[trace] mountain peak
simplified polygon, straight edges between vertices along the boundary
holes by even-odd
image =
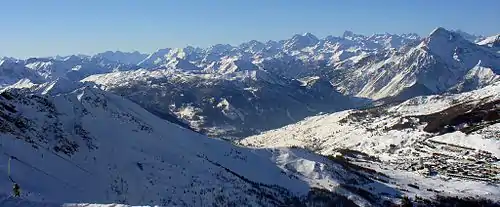
[[[343,35],[341,36],[345,38],[346,37],[352,37],[354,34],[354,32],[347,30],[345,31],[344,31]]]
[[[65,93],[70,92],[80,87],[85,84],[80,82],[71,80],[66,77],[59,77],[54,80],[49,82],[46,82],[36,86],[33,88],[33,92],[38,93],[44,95],[48,94],[52,94]],[[88,83],[84,83],[87,84],[88,86]]]
[[[80,56],[74,55],[70,55],[63,59],[63,61],[72,62],[72,61],[74,62],[81,61],[83,58]]]
[[[306,47],[312,46],[318,43],[319,41],[319,39],[315,36],[310,33],[305,33],[302,35],[298,34],[292,35],[294,36],[290,39],[285,41],[284,48],[288,50],[298,50],[302,49]]]
[[[449,35],[453,34],[451,33],[453,32],[449,31],[442,27],[438,27],[436,28],[431,32],[429,36],[431,37],[434,36]]]
[[[484,38],[485,39],[481,41],[476,44],[482,45],[485,45],[491,47],[495,47],[500,46],[500,34],[498,34],[496,35]]]
[[[482,35],[480,35],[468,33],[459,29],[455,30],[453,30],[453,32],[458,34],[465,39],[472,42],[476,43],[484,39],[485,37]]]
[[[447,30],[442,27],[437,27],[437,28],[433,30],[424,42],[429,46],[434,47],[438,47],[436,48],[443,47],[446,43],[447,42],[456,42],[461,40],[466,41],[468,40],[463,39],[460,35],[454,32]]]
[[[318,39],[316,36],[311,33],[307,32],[305,33],[301,36],[307,37],[311,39]]]

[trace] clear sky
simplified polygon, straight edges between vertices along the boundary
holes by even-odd
[[[0,56],[7,56],[24,58],[32,56],[65,55],[77,53],[90,54],[110,50],[152,52],[159,48],[172,47],[182,47],[188,45],[204,47],[218,43],[238,44],[242,42],[254,39],[263,41],[271,39],[276,40],[288,38],[294,34],[310,32],[320,37],[328,35],[340,35],[346,30],[351,30],[357,33],[368,34],[388,32],[393,33],[415,32],[421,35],[426,35],[439,25],[449,29],[461,29],[470,33],[489,35],[500,33],[500,0],[314,0],[1,0],[0,24],[2,28],[0,34]]]

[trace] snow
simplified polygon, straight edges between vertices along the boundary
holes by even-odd
[[[196,111],[194,107],[192,106],[188,106],[181,108],[178,113],[179,113],[180,117],[183,118],[191,119],[192,118],[196,115]]]
[[[229,118],[234,120],[237,119],[244,121],[245,120],[244,116],[240,111],[236,109],[224,98],[222,98],[222,99],[217,105],[217,107],[222,109],[222,113]]]
[[[351,179],[361,179],[339,165],[332,163],[325,158],[304,150],[283,148],[287,146],[307,146],[311,143],[319,143],[318,153],[329,154],[339,147],[351,148],[378,155],[386,161],[397,157],[387,152],[390,145],[406,147],[423,137],[424,133],[418,132],[393,130],[381,135],[370,134],[366,129],[352,124],[343,124],[338,121],[355,112],[351,110],[309,118],[296,124],[243,140],[242,144],[253,145],[265,143],[259,146],[266,148],[241,148],[219,140],[211,139],[171,124],[147,112],[137,105],[121,97],[87,86],[63,91],[53,87],[46,87],[43,93],[51,96],[59,115],[57,115],[64,129],[80,124],[89,132],[98,148],[94,150],[87,150],[78,134],[74,139],[79,142],[82,148],[67,161],[43,149],[34,150],[31,145],[8,134],[2,134],[2,151],[11,154],[57,178],[52,178],[14,161],[13,170],[14,179],[19,182],[26,194],[26,199],[35,202],[62,203],[113,203],[117,200],[134,205],[149,204],[160,204],[161,197],[154,193],[168,191],[169,198],[176,202],[185,201],[191,206],[200,206],[191,198],[200,198],[202,202],[212,202],[213,194],[202,197],[194,195],[211,186],[218,188],[231,189],[228,195],[233,197],[248,196],[244,190],[246,185],[213,165],[204,161],[203,157],[215,162],[250,180],[261,183],[282,186],[297,195],[305,195],[310,187],[324,188],[347,196],[358,204],[369,205],[368,201],[340,187]],[[413,182],[420,183],[422,191],[410,190],[410,194],[425,195],[425,187],[439,189],[451,194],[470,194],[492,196],[499,195],[498,190],[477,182],[448,181],[434,180],[405,172],[392,170],[386,172],[396,184],[388,184],[388,188],[377,184],[367,184],[366,188],[371,187],[379,193],[394,194],[394,189]],[[50,120],[31,106],[18,103],[16,108],[31,120],[41,124]],[[111,193],[117,176],[125,181],[127,190],[120,194]],[[382,118],[374,119],[370,126],[374,128],[386,126],[394,122],[396,118]],[[483,145],[492,143],[486,141],[482,144],[472,143],[467,144],[487,150]],[[194,177],[200,182],[193,187],[188,187]],[[5,177],[0,183],[8,186],[10,181]],[[216,175],[223,176],[232,181],[219,180]],[[142,170],[138,170],[137,163],[142,163]],[[0,168],[5,173],[6,167],[4,163]],[[5,189],[3,193],[8,194],[10,189]],[[184,189],[189,189],[189,193],[185,194]],[[476,140],[476,136],[467,137]],[[289,178],[291,174],[298,178]],[[468,185],[457,185],[461,182]],[[65,189],[62,195],[60,189]]]
[[[207,162],[200,155],[225,167],[246,178],[256,182],[282,186],[299,195],[308,192],[309,185],[299,180],[291,179],[281,174],[281,170],[268,158],[243,148],[236,148],[229,143],[209,138],[169,123],[147,112],[140,107],[120,97],[87,87],[66,93],[58,93],[52,100],[61,115],[57,115],[64,128],[80,125],[89,133],[97,149],[87,150],[83,141],[78,135],[73,138],[80,144],[80,151],[70,158],[71,163],[44,150],[34,150],[31,145],[8,134],[1,134],[2,142],[2,151],[15,156],[21,160],[43,170],[58,179],[52,178],[19,163],[13,162],[13,177],[22,187],[25,198],[33,201],[70,202],[100,201],[99,203],[117,199],[132,204],[159,203],[165,196],[156,193],[168,190],[170,199],[176,202],[190,202],[200,190],[212,187],[230,189],[246,188],[246,184],[237,179],[230,183],[225,183],[217,178],[216,173],[233,180],[231,175]],[[45,118],[45,114],[32,109],[31,106],[17,105],[17,109],[31,120],[42,123]],[[127,187],[121,191],[122,195],[113,193],[110,188],[116,180],[122,180]],[[186,188],[194,179],[198,180],[198,187]],[[5,176],[0,182],[7,187],[10,182]],[[143,170],[138,170],[136,162],[143,163]],[[232,194],[244,196],[243,192],[235,190]],[[72,163],[77,163],[90,174],[77,167]],[[207,203],[213,197],[208,195],[204,198]],[[184,188],[192,190],[189,194],[183,193]],[[6,171],[5,164],[0,166],[0,171]],[[2,192],[9,193],[10,189],[6,188]],[[57,94],[49,90],[47,94]],[[50,140],[53,135],[45,137]],[[146,188],[150,193],[145,194]],[[195,206],[200,204],[190,203]]]
[[[463,154],[447,151],[440,147],[426,151],[415,151],[421,154],[417,156],[413,153],[419,143],[436,141],[473,149],[477,152],[480,150],[492,153],[495,157],[500,157],[500,141],[498,137],[498,131],[500,124],[494,124],[471,134],[466,135],[460,131],[441,135],[432,135],[423,130],[424,125],[420,125],[413,128],[387,130],[386,128],[398,123],[416,122],[404,117],[410,116],[431,114],[448,108],[459,103],[500,100],[500,84],[496,83],[483,88],[465,93],[452,95],[439,95],[415,97],[399,104],[384,106],[378,110],[381,115],[373,117],[369,113],[364,115],[362,110],[350,110],[310,117],[296,123],[243,139],[239,143],[246,146],[269,148],[299,147],[309,149],[317,153],[325,155],[338,155],[338,149],[347,149],[360,151],[379,158],[382,163],[362,161],[357,163],[391,176],[391,186],[395,188],[403,188],[410,184],[418,184],[419,189],[407,188],[409,196],[415,195],[426,197],[431,197],[436,194],[425,190],[430,189],[437,190],[441,195],[464,196],[476,195],[496,200],[500,197],[500,189],[484,182],[452,178],[442,175],[436,177],[422,176],[415,172],[410,172],[398,169],[394,166],[403,165],[421,157],[430,157],[433,152],[457,156],[453,159],[449,159],[448,163],[461,162]],[[302,162],[303,166],[297,170],[321,181],[321,175],[316,173],[317,166],[313,166],[312,163]],[[360,113],[358,121],[346,119],[351,115]],[[285,157],[278,157],[278,163]]]
[[[2,89],[0,89],[0,93],[1,92],[5,91],[11,88],[30,88],[36,85],[31,80],[24,78],[26,79],[22,79],[15,83],[11,85],[9,85]]]
[[[2,151],[16,156],[30,165],[42,169],[47,175],[19,162],[14,162],[14,177],[22,186],[26,201],[0,197],[5,204],[42,205],[50,203],[81,203],[90,207],[94,203],[169,204],[197,206],[213,202],[215,196],[222,195],[234,202],[249,198],[249,206],[258,202],[252,186],[234,174],[255,182],[282,187],[296,196],[306,195],[310,187],[319,187],[345,195],[360,205],[370,205],[368,201],[340,187],[349,180],[359,178],[323,157],[300,149],[286,148],[294,146],[303,147],[324,155],[338,154],[338,148],[358,150],[378,157],[385,162],[396,162],[409,157],[416,144],[427,141],[436,141],[484,150],[500,156],[499,140],[489,137],[497,132],[500,125],[493,125],[469,135],[457,132],[432,137],[419,126],[413,129],[389,130],[385,128],[400,122],[409,123],[413,121],[402,117],[435,113],[458,103],[500,99],[499,79],[500,57],[491,50],[499,35],[486,38],[477,45],[444,28],[437,28],[426,38],[422,39],[414,34],[377,34],[366,36],[346,31],[342,37],[328,37],[320,39],[310,33],[298,34],[286,40],[263,42],[252,41],[236,46],[220,44],[205,48],[165,48],[149,54],[106,51],[92,56],[73,56],[22,60],[1,58],[0,64],[0,91],[19,90],[44,97],[54,105],[56,113],[49,112],[48,106],[26,96],[12,103],[18,111],[13,117],[25,117],[31,129],[0,134]],[[281,86],[297,82],[305,87],[326,75],[344,95],[373,99],[381,99],[396,96],[419,84],[432,93],[471,91],[466,93],[415,97],[394,106],[388,106],[382,115],[362,123],[345,120],[359,111],[351,110],[311,117],[291,125],[246,138],[239,143],[253,148],[240,147],[215,139],[211,139],[158,118],[139,106],[119,96],[99,90],[93,83],[104,89],[133,87],[138,82],[148,82],[146,89],[161,90],[159,82],[170,80],[175,84],[228,82],[239,85],[263,79],[263,87]],[[497,189],[484,183],[454,179],[446,183],[442,179],[425,177],[391,168],[379,169],[389,175],[396,184],[371,186],[379,193],[388,192],[410,183],[421,183],[424,188],[436,188],[451,194],[471,194],[492,197],[500,195]],[[200,115],[201,109],[194,105],[180,101],[174,103],[172,112],[183,121],[207,131],[215,131],[236,128],[229,123],[205,127],[207,116]],[[234,122],[250,122],[253,118],[225,93],[213,98],[213,109]],[[78,152],[70,156],[54,154],[52,148],[61,143],[76,143],[79,147]],[[258,85],[246,85],[243,89],[258,97],[260,91],[267,90]],[[284,116],[295,123],[294,111],[284,107]],[[221,193],[199,194],[210,188],[221,190]],[[10,186],[10,180],[2,177],[0,184]],[[422,190],[413,190],[409,193],[432,195]],[[31,137],[35,144],[23,141],[22,137]],[[410,96],[423,95],[427,92],[415,91]],[[181,93],[180,97],[188,99],[190,93]],[[0,164],[0,171],[6,171],[6,164]],[[2,189],[0,193],[8,194],[10,189]],[[283,194],[275,189],[270,189],[273,193]],[[95,204],[102,207],[115,204]],[[82,128],[89,137],[82,135]],[[0,159],[7,160],[5,153]],[[250,107],[260,109],[258,104]],[[2,118],[2,124],[9,122]]]
[[[500,195],[500,190],[497,186],[479,182],[469,181],[458,179],[443,180],[438,177],[425,177],[414,173],[397,170],[387,170],[380,166],[372,166],[377,170],[385,174],[389,174],[399,187],[407,186],[409,184],[417,184],[420,189],[408,188],[407,196],[410,197],[418,196],[423,197],[432,197],[433,193],[426,190],[431,189],[440,192],[445,196],[454,196],[458,195],[469,196],[475,195],[495,200],[498,200],[498,195]]]
[[[403,102],[402,103],[388,109],[389,112],[396,113],[407,116],[421,115],[433,113],[440,111],[455,104],[464,102],[468,101],[479,100],[487,98],[490,100],[494,100],[500,98],[500,96],[498,93],[500,90],[500,83],[494,83],[484,87],[477,90],[472,91],[458,94],[448,95],[439,95],[421,96],[410,99]]]
[[[483,137],[483,135],[477,134],[470,135],[466,135],[461,132],[454,132],[431,138],[431,140],[438,141],[451,144],[478,149],[484,150],[493,153],[496,157],[500,157],[500,140],[492,138]]]
[[[404,94],[407,89],[406,96],[412,97],[432,93],[441,93],[453,90],[457,92],[463,92],[481,88],[498,80],[497,75],[497,68],[500,68],[500,57],[489,49],[465,40],[455,33],[438,27],[430,35],[421,41],[406,45],[398,50],[389,50],[373,53],[357,61],[358,63],[353,65],[350,61],[344,61],[337,64],[335,70],[340,71],[345,75],[341,78],[334,77],[337,87],[341,88],[344,94],[377,100],[392,97],[396,97],[400,94]]]
[[[488,37],[487,37],[483,40],[477,43],[479,45],[489,45],[491,47],[495,42],[499,42],[500,40],[500,34],[496,35]]]
[[[143,60],[148,56],[147,54],[143,54],[136,51],[134,52],[111,51],[110,51],[106,51],[106,52],[99,53],[93,56],[93,57],[97,57],[106,59],[112,61],[128,64],[136,65]]]
[[[55,206],[64,207],[131,207],[131,205],[128,205],[116,203],[103,204],[93,203],[61,203],[41,202],[37,202],[24,199],[20,198],[15,198],[11,196],[4,195],[0,195],[0,205],[4,207],[17,207],[21,206],[26,207],[57,207]],[[135,206],[138,207],[140,206]]]

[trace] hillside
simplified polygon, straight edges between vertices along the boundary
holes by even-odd
[[[279,149],[252,149],[237,147],[228,142],[209,138],[163,120],[124,98],[100,90],[89,84],[68,85],[58,80],[51,84],[39,85],[26,89],[11,89],[0,94],[0,119],[1,157],[5,162],[0,165],[0,170],[5,176],[0,179],[2,186],[11,186],[7,171],[7,160],[11,157],[11,178],[21,186],[23,199],[36,202],[55,203],[124,203],[132,205],[169,205],[192,206],[211,205],[218,206],[248,204],[254,206],[270,206],[325,202],[350,204],[368,202],[358,196],[344,197],[350,193],[338,185],[353,179],[371,183],[375,182],[351,173],[340,165],[319,156],[301,150]],[[10,195],[10,188],[2,188],[1,193]],[[317,170],[315,166],[324,166]]]
[[[276,147],[295,147],[308,149],[323,155],[345,160],[349,163],[365,167],[389,175],[392,179],[398,178],[412,182],[410,188],[423,189],[446,194],[458,194],[464,196],[474,195],[497,199],[500,192],[498,186],[500,182],[500,138],[498,133],[500,125],[500,115],[498,106],[500,85],[494,84],[478,90],[455,95],[438,95],[417,97],[400,103],[394,103],[366,109],[351,110],[311,117],[297,123],[240,140],[241,145],[263,148]],[[415,192],[419,197],[429,192]]]

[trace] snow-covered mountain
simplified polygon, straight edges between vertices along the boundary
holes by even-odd
[[[402,100],[416,96],[442,93],[467,82],[469,86],[462,89],[470,90],[479,88],[492,81],[496,80],[495,76],[500,72],[500,56],[491,50],[466,40],[456,33],[438,27],[427,37],[418,43],[407,45],[399,50],[386,51],[372,54],[362,58],[357,63],[343,62],[333,69],[330,76],[339,90],[346,94],[374,99],[392,98]],[[488,68],[489,72],[480,72],[482,75],[474,75],[478,68]],[[482,79],[475,82],[468,81],[471,76]]]
[[[353,102],[348,98],[336,92],[328,81],[317,77],[301,80],[293,80],[285,79],[261,70],[228,71],[224,74],[210,73],[194,73],[187,71],[165,69],[152,71],[144,70],[118,72],[87,77],[81,81],[97,83],[105,90],[124,96],[160,116],[177,117],[176,121],[181,120],[197,131],[213,136],[240,137],[292,123],[311,115],[321,112],[336,111],[349,107]],[[217,70],[228,69],[224,65]]]
[[[320,39],[310,33],[292,35],[290,39],[278,41],[271,41],[264,43],[253,40],[238,46],[219,44],[205,49],[190,47],[173,49],[169,48],[159,50],[142,61],[139,65],[146,68],[166,68],[202,71],[206,73],[229,73],[245,70],[262,70],[291,79],[297,79],[314,76],[329,77],[336,87],[345,95],[373,99],[404,99],[419,95],[442,93],[459,89],[468,90],[476,89],[481,87],[491,80],[495,80],[498,70],[499,55],[495,54],[495,50],[490,50],[479,45],[493,45],[495,38],[487,38],[471,35],[461,31],[449,31],[443,28],[436,28],[427,38],[421,38],[417,35],[412,33],[399,35],[389,34],[377,34],[366,36],[347,31],[340,37],[330,36]],[[480,72],[485,80],[470,81],[471,77],[478,77],[473,69],[480,67],[489,68],[492,73],[487,78],[483,76],[491,73]],[[474,42],[482,40],[477,44],[470,41],[471,37],[475,37]],[[481,82],[475,85],[471,84],[476,82]]]
[[[375,34],[371,36],[358,35],[351,32],[347,32],[341,37],[328,36],[322,40],[310,33],[300,34],[293,35],[290,39],[278,41],[269,41],[264,43],[254,40],[235,46],[224,44],[219,44],[206,48],[195,48],[189,46],[185,48],[170,48],[160,49],[151,54],[138,64],[145,68],[159,68],[164,67],[173,60],[177,59],[181,59],[199,67],[201,69],[213,67],[212,65],[228,59],[238,59],[253,62],[262,63],[265,59],[270,63],[274,60],[281,61],[282,58],[288,56],[306,63],[320,61],[327,61],[330,63],[343,59],[364,53],[374,52],[385,49],[398,48],[407,43],[420,39],[417,34],[405,34],[401,35],[389,34]],[[292,77],[298,77],[295,75],[289,74],[285,71],[281,70],[281,75]],[[272,65],[261,64],[260,67],[266,69],[274,67]],[[301,75],[309,74],[302,70]]]
[[[1,105],[1,119],[2,157],[6,161],[10,155],[15,157],[11,162],[11,178],[23,187],[23,198],[33,200],[57,202],[118,202],[138,205],[143,204],[179,205],[195,206],[208,205],[246,204],[279,205],[296,196],[307,193],[310,189],[309,185],[300,179],[290,177],[267,158],[263,157],[271,152],[255,152],[233,146],[229,143],[208,138],[172,124],[159,118],[121,97],[104,92],[90,86],[70,88],[56,82],[40,86],[48,96],[22,91],[3,92],[0,99]],[[11,182],[5,176],[1,181],[5,187]],[[7,167],[4,163],[0,169],[7,175]],[[256,171],[255,166],[267,169],[262,171]],[[6,188],[3,193],[7,193],[11,189]]]
[[[477,43],[477,44],[486,46],[492,48],[492,49],[497,51],[497,53],[500,53],[500,34],[499,34],[485,38],[481,41]]]
[[[241,136],[281,126],[321,112],[329,112],[357,106],[351,102],[354,96],[361,100],[403,100],[420,95],[470,91],[497,82],[500,63],[499,55],[490,47],[492,38],[487,38],[479,45],[462,38],[459,33],[437,28],[426,39],[414,34],[377,34],[366,36],[347,31],[342,36],[319,38],[310,33],[297,34],[286,40],[262,42],[253,40],[236,46],[219,44],[206,48],[185,47],[160,49],[139,61],[140,53],[105,52],[92,56],[70,56],[58,59],[44,58],[35,58],[19,61],[43,80],[30,80],[36,83],[63,78],[78,81],[94,74],[101,74],[85,80],[105,85],[106,89],[130,98],[155,114],[159,114],[171,121],[213,136]],[[322,85],[323,90],[319,91],[303,86],[303,80],[321,80],[313,85]],[[8,85],[19,81],[24,77],[12,75],[4,81]],[[263,121],[262,114],[274,114],[273,119]]]
[[[119,203],[135,205],[192,206],[229,206],[233,205],[268,206],[384,206],[399,202],[403,195],[411,196],[418,195],[432,203],[436,194],[446,196],[487,193],[481,196],[494,198],[498,193],[497,187],[466,180],[466,187],[462,180],[442,182],[420,177],[402,173],[375,173],[368,168],[351,164],[340,158],[320,156],[299,148],[250,148],[242,147],[217,139],[211,139],[161,119],[125,98],[103,91],[91,84],[70,82],[59,79],[50,83],[20,89],[12,88],[0,94],[0,151],[5,164],[0,164],[0,170],[5,176],[0,179],[2,186],[11,186],[11,179],[20,185],[22,190],[22,200],[14,198],[5,198],[10,192],[9,188],[0,189],[0,202],[5,206],[27,205],[40,206],[58,206],[54,204],[68,203],[81,206],[87,203]]]
[[[189,47],[183,48],[169,48],[159,49],[138,63],[138,65],[144,68],[158,68],[167,65],[174,60],[182,60],[187,64],[193,65],[192,61],[200,60],[201,57],[199,56],[203,49],[187,46]]]
[[[450,30],[458,34],[464,38],[465,39],[469,41],[474,43],[478,43],[482,41],[486,38],[484,35],[471,34],[464,31],[457,29],[459,30]]]
[[[500,197],[500,138],[499,134],[500,126],[499,104],[500,100],[500,84],[496,83],[474,91],[453,95],[437,95],[416,97],[398,104],[392,104],[360,110],[351,110],[311,117],[297,123],[241,140],[242,145],[267,148],[280,147],[293,147],[304,148],[328,156],[337,156],[350,162],[383,173],[388,173],[393,178],[399,178],[413,181],[409,188],[469,196],[473,195],[487,197],[498,201]]]
[[[60,77],[64,77],[78,81],[90,75],[95,74],[106,73],[116,71],[138,69],[138,66],[112,61],[98,56],[90,57],[69,56],[61,60],[46,58],[31,58],[24,61],[27,68],[31,69],[49,81],[56,79]]]
[[[23,64],[23,62],[15,59],[7,58],[0,58],[0,88],[2,88],[15,83],[23,79],[28,79],[34,82],[42,82],[45,80],[41,76],[28,68]]]
[[[342,206],[375,205],[397,202],[402,192],[369,177],[364,176],[336,161],[299,149],[278,148],[270,149],[242,148],[221,140],[211,139],[161,119],[125,98],[102,91],[91,84],[68,82],[60,79],[49,83],[21,89],[12,88],[0,94],[0,156],[4,162],[0,166],[3,176],[0,180],[1,186],[10,186],[12,181],[18,183],[22,190],[22,200],[3,198],[10,193],[10,188],[0,188],[0,202],[6,205],[19,203],[32,204],[83,203],[119,203],[135,205],[192,206],[229,206],[233,205],[268,206],[329,206],[333,204]],[[360,193],[362,189],[374,189],[373,198]]]
[[[99,58],[106,59],[110,61],[122,63],[132,65],[136,65],[138,64],[145,59],[145,58],[149,56],[147,54],[143,54],[136,51],[132,52],[111,51],[107,51],[105,52],[99,53],[93,56]]]
[[[31,58],[24,60],[20,60],[9,58],[4,58],[0,59],[0,88],[17,82],[23,79],[28,79],[32,82],[39,83],[54,80],[60,78],[67,78],[76,81],[80,80],[90,75],[103,73],[107,73],[115,71],[134,70],[140,68],[137,66],[113,61],[99,57],[100,56],[89,57],[73,55],[59,58]]]
[[[497,48],[497,37],[475,39],[460,32],[437,28],[428,37],[422,38],[415,34],[377,34],[366,36],[347,31],[342,36],[319,38],[310,33],[293,35],[290,39],[264,42],[253,40],[236,46],[219,44],[206,48],[185,47],[160,49],[148,56],[139,53],[105,52],[90,56],[79,55],[21,60],[6,58],[0,59],[0,156],[8,163],[8,156],[16,156],[11,161],[10,176],[23,188],[23,199],[2,198],[10,192],[9,188],[0,189],[0,202],[53,203],[100,203],[155,204],[173,206],[237,206],[247,204],[253,206],[356,206],[387,206],[399,201],[403,195],[410,196],[416,202],[457,202],[451,196],[475,196],[499,200],[499,163],[498,118],[500,55]],[[232,143],[206,137],[238,138],[261,133],[238,142]],[[362,105],[370,107],[381,103],[391,103],[373,108],[353,110]],[[0,182],[5,187],[12,183],[7,175]],[[0,163],[0,170],[8,175],[8,165]]]

